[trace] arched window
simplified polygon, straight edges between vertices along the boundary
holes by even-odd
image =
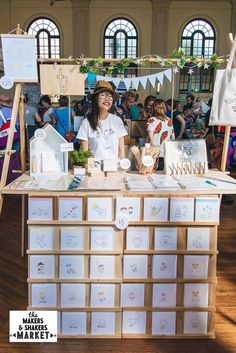
[[[47,18],[37,18],[32,21],[28,27],[27,31],[29,35],[34,35],[36,38],[37,56],[45,58],[60,58],[60,35],[59,30],[56,24],[51,20]]]

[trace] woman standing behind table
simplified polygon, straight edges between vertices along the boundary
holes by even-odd
[[[73,131],[74,129],[72,118],[72,114],[73,110],[71,107],[69,110],[68,104],[69,102],[67,97],[62,95],[59,99],[59,108],[55,109],[54,114],[56,121],[56,129],[59,133],[59,134],[65,138],[66,137],[66,133],[68,130]],[[69,118],[70,120],[70,125],[69,122]]]
[[[40,102],[39,101],[40,108],[38,112],[40,117],[41,117],[42,121],[38,124],[40,124],[40,126],[46,125],[44,124],[49,123],[54,126],[55,126],[56,122],[54,116],[54,111],[51,105],[51,101],[48,95],[45,95],[41,97]]]
[[[118,99],[119,95],[114,91],[111,84],[105,81],[98,81],[93,94],[90,94],[89,97],[92,103],[91,110],[83,121],[77,135],[78,140],[80,140],[82,150],[88,150],[89,148],[94,158],[109,159],[125,158],[124,137],[127,133],[122,120],[117,116],[108,112],[113,105],[113,101]]]

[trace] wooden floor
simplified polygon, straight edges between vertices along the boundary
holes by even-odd
[[[217,308],[215,326],[216,339],[212,340],[203,339],[189,340],[147,340],[109,339],[105,340],[67,339],[60,340],[57,344],[14,344],[8,342],[8,320],[9,310],[25,310],[27,303],[27,286],[26,282],[27,274],[27,257],[22,258],[20,255],[20,238],[21,226],[20,222],[21,214],[21,198],[14,196],[5,196],[3,212],[0,218],[0,353],[47,353],[64,352],[68,353],[77,352],[81,352],[85,353],[94,352],[155,353],[170,353],[174,352],[183,353],[231,353],[236,352],[236,233],[236,196],[233,205],[222,205],[221,210],[221,224],[219,230],[219,242],[218,247],[220,251],[218,258],[218,275],[217,298],[216,297]]]

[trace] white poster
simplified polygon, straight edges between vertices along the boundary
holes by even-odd
[[[123,266],[123,277],[126,278],[147,278],[148,266],[148,256],[146,255],[124,255]]]
[[[83,199],[79,197],[59,197],[59,220],[64,220],[81,221],[82,219],[82,213]]]
[[[116,216],[123,214],[127,216],[130,222],[131,221],[140,221],[140,198],[130,197],[123,197],[119,198],[120,197],[116,198]]]
[[[147,197],[146,197],[144,199],[144,215],[143,220],[146,221],[162,221],[164,222],[168,220],[168,198]]]
[[[62,312],[62,334],[69,335],[86,335],[86,324],[87,326],[86,319],[86,313],[84,312]]]
[[[91,250],[113,250],[114,248],[114,229],[111,227],[91,227]]]
[[[61,227],[61,229],[60,233],[61,237],[60,246],[61,250],[83,250],[84,248],[84,236],[85,228],[81,227]]]
[[[100,307],[114,307],[115,305],[115,284],[91,284],[91,293],[90,306],[99,308]]]
[[[52,198],[29,197],[28,204],[28,219],[31,220],[52,220],[53,218],[53,207]]]
[[[184,278],[202,278],[204,279],[208,277],[208,270],[209,256],[207,255],[184,255]]]
[[[115,275],[115,256],[111,256],[107,255],[105,256],[94,255],[90,256],[90,278],[95,279],[114,279]]]
[[[207,283],[186,283],[188,284],[184,284],[184,306],[187,307],[208,307],[208,300],[209,284]]]
[[[33,283],[31,289],[31,306],[34,307],[46,307],[55,308],[57,305],[56,284],[52,283]]]
[[[91,335],[115,335],[115,312],[102,312],[98,311],[100,312],[92,312],[91,319]]]
[[[210,246],[210,235],[211,229],[209,228],[192,227],[187,229],[187,250],[209,250]]]
[[[146,332],[146,311],[123,311],[123,318],[122,333],[125,334],[145,334]]]
[[[85,284],[81,283],[61,283],[61,292],[60,290],[61,296],[60,301],[61,307],[85,307],[85,292],[86,288]]]
[[[53,255],[30,255],[29,258],[29,277],[32,278],[39,278],[43,279],[48,278],[54,278],[55,276],[55,256]]]
[[[193,311],[195,312],[187,311],[184,314],[184,334],[197,334],[195,335],[202,334],[207,334],[208,330],[207,329],[208,313],[206,312],[199,312]]]
[[[196,197],[195,214],[195,221],[199,221],[214,222],[219,222],[219,209],[220,207],[219,198]]]
[[[128,227],[126,233],[126,249],[129,250],[148,250],[149,248],[149,227]]]
[[[176,331],[176,312],[165,312],[159,311],[161,312],[153,312],[152,315],[152,335],[175,335]]]
[[[87,200],[87,220],[90,221],[112,221],[112,198],[92,198],[88,197]]]
[[[144,283],[137,283],[139,284],[133,283],[125,283],[121,284],[121,306],[124,307],[140,307],[144,306],[144,295],[145,287]]]
[[[53,250],[54,234],[54,228],[52,227],[44,227],[30,226],[29,229],[29,249],[32,250]]]
[[[177,250],[177,228],[175,227],[155,227],[154,240],[154,249],[157,250]]]
[[[175,307],[176,305],[176,290],[177,288],[176,283],[154,283],[153,286],[152,307]]]
[[[82,255],[60,255],[59,258],[59,277],[62,278],[76,278],[80,279],[84,278],[84,256]]]
[[[153,255],[152,273],[152,277],[154,278],[167,279],[165,278],[171,279],[175,279],[177,275],[177,255]]]
[[[194,219],[194,199],[192,198],[171,198],[170,203],[170,221],[173,222],[180,222],[193,221]]]

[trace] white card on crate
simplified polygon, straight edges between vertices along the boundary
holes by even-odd
[[[127,216],[130,222],[131,221],[140,221],[140,198],[136,197],[120,197],[116,198],[116,216],[123,214]]]
[[[114,307],[115,305],[115,285],[113,284],[91,284],[91,293],[90,306],[93,307]]]
[[[44,227],[30,226],[29,229],[29,249],[32,250],[53,250],[54,234],[54,228],[52,227]]]
[[[152,305],[154,307],[175,307],[176,305],[176,283],[154,283],[153,286]]]
[[[59,220],[71,220],[78,221],[82,220],[82,213],[83,199],[80,197],[59,197]]]
[[[208,300],[209,284],[207,283],[187,283],[189,284],[184,284],[184,306],[187,307],[207,307],[208,305]]]
[[[157,250],[177,250],[177,228],[175,227],[157,227],[155,228],[154,239],[154,249]]]
[[[79,226],[75,227],[61,227],[60,233],[61,237],[60,242],[60,246],[61,250],[83,250],[84,248],[84,235],[85,229],[82,227],[77,227]]]
[[[167,279],[165,278],[171,279],[175,279],[177,275],[177,255],[153,255],[152,272],[152,277],[154,278]]]
[[[211,198],[201,197],[196,197],[195,200],[196,200],[195,211],[195,221],[218,222],[219,220],[219,210],[220,206],[219,199],[218,197]]]
[[[146,221],[167,221],[168,219],[168,198],[146,197],[144,199],[144,213],[143,220]]]
[[[124,255],[123,266],[123,277],[126,278],[147,278],[148,264],[148,256],[146,255]]]
[[[176,333],[176,312],[167,312],[161,311],[159,312],[152,312],[152,335],[175,335]]]
[[[211,230],[210,228],[206,228],[195,227],[191,228],[188,228],[187,231],[187,250],[209,250],[210,246],[210,234]]]
[[[59,258],[59,277],[62,278],[76,278],[80,279],[84,278],[84,256],[82,255],[60,255]]]
[[[207,255],[184,255],[184,278],[207,278],[208,274],[208,270],[209,256]]]
[[[32,278],[54,278],[55,276],[55,256],[53,255],[30,255],[29,258],[29,277]]]
[[[112,221],[112,198],[92,198],[88,197],[87,200],[87,220],[94,221]]]
[[[94,255],[90,256],[90,278],[95,279],[114,279],[115,275],[115,256],[103,255],[101,256],[97,255]]]
[[[145,288],[144,283],[136,283],[138,284],[132,283],[133,284],[127,283],[123,284],[121,284],[121,306],[126,307],[140,307],[144,306],[144,292]]]
[[[194,199],[192,198],[171,198],[170,201],[170,221],[172,222],[176,222],[193,221],[194,219]]]
[[[52,283],[33,283],[31,288],[31,306],[34,307],[56,307],[57,303],[57,297],[56,284]]]
[[[148,250],[149,248],[149,227],[128,227],[126,233],[126,249],[129,250]]]
[[[28,219],[31,220],[52,220],[53,218],[53,202],[52,198],[51,198],[30,197],[29,196],[28,205]]]
[[[206,312],[199,312],[195,311],[193,312],[189,311],[185,311],[184,314],[184,334],[197,334],[195,335],[202,334],[207,334],[207,329],[208,313]]]
[[[115,312],[104,312],[98,311],[100,312],[92,312],[91,319],[91,335],[115,335]]]
[[[123,311],[123,318],[122,333],[125,334],[146,334],[146,311]]]
[[[111,227],[91,227],[91,250],[113,250],[114,248],[114,229]]]
[[[81,283],[61,283],[61,299],[60,301],[61,307],[85,307],[85,292],[86,288],[85,284]]]
[[[86,335],[86,313],[84,312],[62,312],[62,334],[75,335]]]

